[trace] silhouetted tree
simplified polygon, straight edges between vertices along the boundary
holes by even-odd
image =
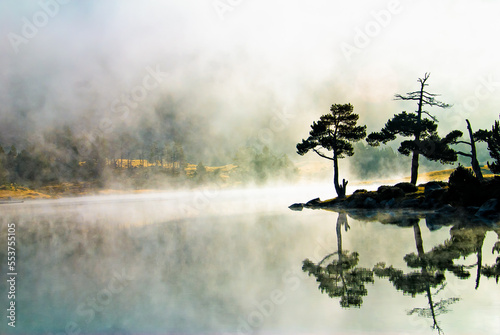
[[[488,140],[488,148],[490,152],[490,155],[495,161],[490,164],[488,161],[488,166],[493,173],[498,174],[500,173],[500,125],[497,120],[492,128],[491,135]]]
[[[492,173],[496,174],[500,174],[500,125],[499,121],[495,121],[491,131],[485,130],[479,130],[477,133],[478,138],[483,141],[487,142],[490,155],[494,160],[491,164],[488,161],[488,166]]]
[[[359,116],[353,112],[353,106],[350,104],[333,104],[330,109],[330,113],[320,117],[319,121],[313,123],[311,126],[310,136],[306,139],[296,145],[298,155],[303,155],[311,150],[323,158],[333,161],[334,175],[334,186],[339,198],[345,198],[347,182],[344,178],[341,186],[339,183],[339,173],[338,160],[347,156],[351,156],[355,153],[351,143],[363,139],[366,135],[366,126],[356,126]],[[319,147],[334,152],[331,158],[317,148]]]
[[[475,142],[476,144],[476,136],[477,135],[473,134],[472,129],[470,123],[468,119],[466,119],[467,127],[470,141],[469,142],[465,141],[460,141],[458,140],[454,143],[458,143],[465,144],[469,145],[471,149],[471,153],[466,153],[459,151],[455,151],[458,153],[457,154],[471,158],[471,165],[475,175],[478,180],[481,181],[483,180],[483,177],[479,163],[477,159],[477,152]]]
[[[412,152],[411,173],[411,183],[416,184],[418,175],[419,159],[419,155],[424,155],[427,159],[444,163],[450,163],[457,160],[457,155],[454,150],[448,146],[463,134],[459,131],[453,131],[444,138],[440,138],[437,133],[437,119],[427,111],[423,110],[424,106],[447,108],[452,107],[435,99],[437,95],[425,91],[426,83],[429,77],[429,73],[425,73],[424,78],[419,78],[420,90],[408,93],[404,96],[399,94],[394,95],[396,100],[408,100],[417,101],[418,110],[410,113],[404,112],[396,115],[386,123],[380,132],[375,132],[368,135],[367,142],[373,146],[378,146],[380,142],[385,143],[396,139],[397,135],[405,137],[413,137],[413,140],[407,140],[402,142],[398,150],[402,154],[407,156]],[[429,118],[423,117],[424,113]]]

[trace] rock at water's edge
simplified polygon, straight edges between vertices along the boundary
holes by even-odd
[[[304,204],[300,203],[295,203],[291,205],[288,208],[295,211],[302,211],[303,207],[304,209]]]
[[[485,202],[479,209],[474,216],[486,218],[492,216],[498,216],[499,214],[497,207],[498,209],[498,200],[494,198],[492,198]]]

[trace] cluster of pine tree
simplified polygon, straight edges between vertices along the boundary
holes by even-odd
[[[430,74],[426,73],[423,78],[418,79],[420,86],[419,90],[402,95],[395,95],[396,100],[417,101],[417,109],[414,113],[404,111],[393,116],[379,132],[373,132],[366,136],[366,126],[357,126],[359,115],[354,113],[352,104],[335,104],[331,106],[330,113],[321,116],[319,121],[313,122],[308,138],[297,144],[297,153],[303,155],[311,151],[326,159],[333,161],[334,171],[334,186],[339,197],[345,197],[347,182],[345,178],[340,184],[338,159],[354,155],[353,143],[366,138],[366,142],[371,146],[375,147],[393,141],[399,136],[406,138],[400,144],[398,149],[399,153],[405,156],[411,156],[411,183],[416,184],[418,175],[419,163],[419,157],[422,156],[431,161],[449,164],[457,161],[459,155],[469,158],[476,178],[480,181],[484,178],[477,158],[476,141],[483,141],[488,143],[489,152],[494,161],[487,164],[493,173],[500,173],[500,128],[498,120],[490,130],[480,130],[474,133],[470,121],[465,119],[469,137],[468,141],[461,139],[463,133],[458,130],[454,130],[442,137],[437,134],[437,118],[424,108],[429,107],[450,108],[450,105],[437,100],[437,94],[429,93],[425,89]],[[371,160],[364,157],[355,163],[362,165],[373,164],[371,168],[373,173],[378,173],[383,166],[378,159]],[[467,153],[454,149],[451,145],[464,144],[471,148]],[[359,168],[366,171],[366,166],[352,166],[355,170]],[[324,153],[321,149],[332,151],[331,155]],[[369,151],[364,146],[359,148],[365,152]],[[390,160],[395,160],[389,151]]]
[[[195,170],[188,166],[188,158],[181,143],[165,140],[161,142],[158,138],[134,137],[124,132],[104,138],[98,137],[92,138],[75,135],[69,127],[54,129],[28,144],[20,145],[23,150],[18,150],[14,144],[4,149],[0,143],[0,185],[13,183],[34,188],[56,185],[62,183],[90,182],[97,186],[104,186],[105,183],[135,187],[150,187],[194,185],[206,183],[218,183],[226,181],[228,177],[237,182],[253,182],[262,183],[271,179],[283,177],[288,179],[295,175],[297,171],[286,155],[276,155],[266,147],[261,150],[252,147],[240,148],[233,157],[226,160],[238,166],[232,170],[219,168],[207,169],[200,160]],[[199,159],[196,154],[190,153],[191,159]]]
[[[24,143],[22,150],[18,150],[15,144],[5,148],[0,145],[0,184],[12,183],[32,187],[38,187],[57,184],[65,182],[91,182],[101,186],[105,180],[114,178],[118,180],[124,177],[141,180],[160,172],[165,176],[185,177],[186,160],[183,148],[179,143],[165,143],[160,150],[158,143],[146,143],[121,135],[107,140],[97,137],[89,141],[88,137],[75,135],[68,126],[58,129],[54,129],[40,137],[37,142]]]

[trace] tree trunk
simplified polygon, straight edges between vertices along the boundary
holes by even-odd
[[[338,216],[336,228],[337,238],[337,249],[339,257],[339,261],[341,261],[342,247],[342,242],[341,227],[343,222],[342,221],[341,215],[346,215],[343,213],[339,213]]]
[[[482,266],[482,243],[481,246],[478,247],[477,252],[477,267],[476,282],[475,289],[477,290],[479,286],[480,282],[480,278]]]
[[[418,176],[418,170],[419,164],[418,159],[419,161],[419,155],[418,151],[414,151],[412,156],[411,167],[411,184],[416,185]]]
[[[346,192],[346,187],[348,182],[344,179],[342,185],[339,184],[339,176],[338,159],[336,153],[334,152],[333,160],[334,168],[334,184],[338,198],[345,198]]]
[[[425,79],[421,83],[420,97],[419,98],[417,116],[417,128],[415,134],[415,143],[417,147],[415,151],[413,151],[411,166],[411,180],[410,182],[414,185],[416,185],[418,176],[419,158],[420,147],[421,125],[422,110],[423,102],[423,96],[425,85]]]
[[[441,329],[438,324],[436,316],[436,313],[433,300],[432,299],[432,294],[430,288],[429,282],[425,282],[426,285],[425,289],[428,301],[429,308],[430,310],[433,321],[433,329],[438,329],[439,334]],[[414,234],[418,255],[419,258],[422,258],[424,255],[423,241],[419,225],[419,221],[413,225],[414,230]],[[427,275],[429,274],[426,266],[422,266],[422,274]]]
[[[476,177],[479,181],[483,181],[483,177],[479,163],[477,159],[477,153],[475,143],[475,141],[470,123],[468,119],[466,119],[467,127],[469,134],[470,138],[471,152],[471,162],[472,168]]]
[[[421,232],[419,225],[419,223],[418,222],[413,225],[414,231],[414,236],[416,244],[417,252],[418,252],[418,256],[421,257],[424,255],[423,242]]]

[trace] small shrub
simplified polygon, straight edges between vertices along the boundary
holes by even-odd
[[[463,167],[464,166],[459,165],[451,174],[449,178],[449,187],[451,192],[456,194],[458,202],[462,205],[477,205],[482,203],[484,196],[481,191],[481,187],[480,183],[474,175],[472,171]]]
[[[478,185],[478,182],[474,175],[472,171],[463,167],[463,166],[459,165],[451,174],[449,178],[449,183],[450,187],[452,186],[457,187],[461,187],[467,185],[474,184]]]

